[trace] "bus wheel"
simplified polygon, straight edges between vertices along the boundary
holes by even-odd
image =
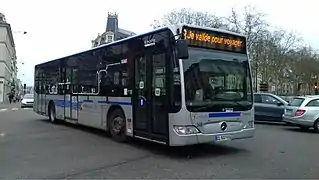
[[[111,135],[114,140],[119,142],[123,142],[127,141],[126,130],[126,125],[125,116],[121,109],[115,109],[111,114],[109,119],[108,120],[109,130]]]
[[[51,103],[49,107],[49,119],[51,123],[56,123],[56,112],[55,107],[53,103]]]

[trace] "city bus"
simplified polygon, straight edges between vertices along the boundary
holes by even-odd
[[[124,142],[133,137],[171,146],[182,146],[231,140],[250,138],[254,137],[254,117],[251,68],[247,53],[246,36],[222,30],[183,24],[170,27],[162,27],[147,33],[130,37],[96,47],[86,51],[40,64],[35,66],[34,111],[38,114],[45,116],[53,123],[64,121],[104,130],[115,141]]]

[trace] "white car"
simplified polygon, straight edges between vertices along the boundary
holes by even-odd
[[[33,94],[25,94],[21,102],[21,108],[29,107],[33,107],[34,99]]]
[[[295,97],[288,105],[285,109],[285,113],[283,115],[283,121],[287,122],[288,123],[297,125],[301,128],[305,129],[314,128],[315,132],[319,133],[319,97],[318,95],[315,95],[311,96],[303,96]]]

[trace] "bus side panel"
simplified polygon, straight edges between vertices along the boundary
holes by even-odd
[[[62,95],[47,95],[46,98],[46,111],[48,111],[48,109],[49,103],[51,99],[54,103],[56,112],[56,118],[62,120],[64,120],[64,96]],[[48,116],[48,112],[46,113]]]
[[[112,106],[120,106],[123,110],[125,115],[126,121],[126,132],[127,136],[133,136],[133,115],[132,110],[133,112],[132,105],[132,101],[131,97],[108,97],[108,99],[107,103]]]
[[[103,112],[103,108],[109,108],[105,106],[107,104],[102,102],[106,102],[106,97],[98,96],[82,96],[78,95],[79,103],[79,110],[78,123],[87,126],[105,130],[106,126],[103,122],[105,121],[106,117],[105,112]]]

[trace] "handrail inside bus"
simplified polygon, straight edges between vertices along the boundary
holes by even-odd
[[[100,92],[101,86],[100,88],[101,84],[100,86],[101,80],[101,76],[99,75],[103,72],[105,72],[107,75],[107,72],[108,68],[114,66],[124,64],[123,62],[117,62],[119,63],[114,63],[106,65],[105,69],[100,69],[102,70],[97,71],[98,78],[97,83],[98,89],[97,87],[97,92],[95,93],[74,93],[72,92],[73,94],[78,95],[98,95]],[[58,83],[61,84],[72,84],[68,82],[66,83]],[[72,90],[73,92],[73,89]]]

